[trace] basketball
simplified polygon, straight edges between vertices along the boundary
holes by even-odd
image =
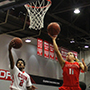
[[[60,25],[58,23],[54,22],[53,22],[49,24],[47,28],[47,32],[52,36],[58,35],[59,34],[61,29],[60,30]]]
[[[21,48],[21,47],[23,43],[21,39],[17,37],[14,38],[10,41],[15,43],[14,44],[13,48],[17,49]]]

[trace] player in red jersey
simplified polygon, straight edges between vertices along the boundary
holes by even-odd
[[[84,59],[82,59],[82,62],[75,62],[78,60],[74,57],[76,56],[71,52],[68,52],[66,57],[66,61],[63,59],[61,54],[59,50],[58,51],[58,47],[55,40],[56,40],[57,36],[51,36],[49,33],[49,35],[52,39],[54,47],[54,49],[57,55],[58,59],[59,62],[62,68],[63,72],[63,84],[60,88],[59,86],[59,90],[81,90],[80,86],[79,85],[79,78],[80,70],[87,71],[87,67],[84,61]]]

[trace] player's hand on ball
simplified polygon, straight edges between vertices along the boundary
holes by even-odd
[[[48,33],[48,34],[52,39],[56,39],[57,37],[57,35],[55,35],[53,36]]]
[[[9,50],[11,50],[14,45],[15,47],[15,42],[13,41],[12,40],[9,44]]]

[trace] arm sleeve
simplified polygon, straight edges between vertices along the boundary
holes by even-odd
[[[18,73],[19,70],[18,69],[14,64],[14,68],[12,69],[10,68],[10,64],[9,66],[9,70],[11,75],[15,75],[13,74]]]
[[[26,87],[32,86],[31,79],[30,81],[30,76],[28,76],[27,83],[26,82]]]

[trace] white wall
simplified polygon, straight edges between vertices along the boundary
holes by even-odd
[[[0,80],[0,90],[9,90],[9,87],[11,83],[11,81]]]
[[[24,42],[22,47],[19,49],[12,49],[13,56],[16,63],[16,61],[19,57],[20,58],[24,59],[26,63],[26,66],[25,71],[30,74],[40,76],[54,78],[59,78],[61,74],[60,73],[60,66],[57,61],[51,60],[52,59],[47,59],[42,56],[42,57],[37,55],[37,45],[34,44],[38,41],[35,39],[33,39],[32,43],[28,44]],[[8,47],[9,43],[12,39],[14,37],[7,35],[0,35],[0,69],[1,69],[9,70],[9,66],[8,51]],[[1,90],[2,87],[2,90],[9,90],[7,88],[7,87],[9,88],[10,81],[9,83],[6,81],[3,81],[3,82],[0,80],[0,89]],[[6,83],[4,84],[3,84],[4,82]],[[5,88],[6,86],[6,89]],[[2,84],[1,83],[2,82]]]
[[[85,73],[85,81],[87,85],[87,88],[90,87],[90,71],[89,71]],[[85,59],[87,66],[90,62],[90,49],[87,51],[85,51]]]
[[[12,50],[15,62],[18,58],[21,58],[25,60],[26,64],[26,66],[25,71],[30,74],[40,76],[53,78],[58,79],[62,77],[62,71],[60,66],[58,62],[54,60],[44,58],[43,56],[38,56],[37,53],[37,44],[36,46],[37,40],[33,38],[30,39],[32,39],[32,43],[28,44],[24,42],[22,47],[21,48],[16,50],[17,49],[14,49]],[[0,69],[2,69],[9,70],[8,65],[9,65],[8,52],[8,45],[10,41],[11,41],[13,37],[8,35],[0,35]],[[87,65],[90,61],[90,49],[89,51],[81,52],[80,53],[78,56],[78,57],[80,60],[81,62],[81,58],[84,58]],[[90,72],[88,72],[86,73],[80,74],[80,81],[86,82],[87,86],[90,84]],[[6,90],[4,89],[5,87],[1,84],[0,85],[0,89],[2,86],[3,90]],[[1,83],[1,79],[0,82]]]
[[[86,71],[88,72],[82,73],[81,72],[80,76],[79,80],[86,83],[87,87],[87,90],[90,85],[90,71]],[[81,51],[78,57],[80,61],[81,61],[81,60],[83,57],[87,66],[90,62],[90,49],[86,51]]]
[[[58,78],[59,76],[57,74],[58,71],[61,71],[57,68],[60,67],[57,61],[51,60],[52,59],[47,59],[42,56],[42,57],[37,55],[37,46],[32,43],[28,44],[24,42],[22,47],[19,49],[12,49],[13,56],[15,61],[19,58],[21,58],[25,60],[26,64],[26,69],[25,67],[26,72],[30,73],[30,74],[42,76],[53,78]],[[0,38],[0,61],[1,61],[0,65],[0,69],[4,69],[8,70],[9,69],[8,67],[9,63],[8,54],[8,47],[9,43],[13,37],[6,35],[1,35]],[[38,41],[36,39],[32,39],[34,40]]]

